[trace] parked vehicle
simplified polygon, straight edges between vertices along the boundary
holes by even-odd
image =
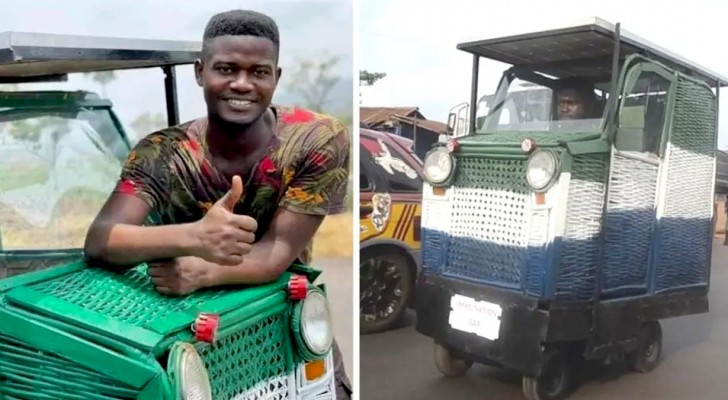
[[[457,48],[473,55],[473,81],[467,132],[433,149],[425,158],[422,219],[423,271],[417,283],[417,331],[435,340],[435,363],[444,376],[462,376],[474,362],[504,367],[522,372],[526,399],[564,399],[570,388],[573,369],[578,360],[626,360],[633,370],[647,372],[658,366],[662,347],[661,319],[708,312],[718,110],[717,88],[726,85],[728,79],[596,17],[585,22],[557,29],[459,44]],[[481,57],[512,65],[504,72],[493,101],[482,123],[476,125],[477,73]],[[511,118],[502,118],[504,106],[517,82],[526,82],[551,91],[551,112],[541,119],[524,109],[526,102],[511,102]],[[576,107],[586,111],[574,119],[559,119],[560,108]],[[566,89],[578,90],[578,99],[557,104]]]
[[[331,350],[333,337],[325,286],[313,284],[321,272],[305,265],[294,265],[273,284],[208,290],[181,297],[167,297],[157,292],[146,273],[146,263],[120,274],[85,264],[82,249],[86,230],[116,183],[131,146],[110,102],[93,93],[66,91],[29,91],[0,93],[0,239],[0,399],[137,399],[141,400],[216,399],[335,399],[334,374]],[[1,34],[0,79],[2,83],[33,82],[63,78],[72,73],[140,68],[161,68],[164,73],[168,124],[178,124],[175,66],[193,63],[199,56],[202,43],[19,33]]]
[[[393,328],[402,322],[413,299],[415,279],[419,271],[420,259],[420,225],[422,178],[422,161],[413,153],[411,140],[391,134],[360,128],[360,206],[362,210],[360,224],[360,331],[365,334],[380,332]]]

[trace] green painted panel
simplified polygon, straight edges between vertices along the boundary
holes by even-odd
[[[532,132],[506,132],[480,133],[475,135],[457,139],[460,146],[475,145],[508,146],[519,147],[524,139],[532,139],[540,146],[551,146],[566,142],[592,140],[602,137],[602,133],[598,132],[567,133],[559,132],[542,132],[534,131]]]
[[[52,315],[62,321],[69,322],[95,332],[110,336],[122,342],[134,345],[145,350],[151,350],[161,341],[162,337],[154,332],[111,318],[97,312],[88,310],[76,305],[26,287],[19,287],[8,292],[6,296],[10,304],[16,304],[45,315]]]
[[[137,389],[141,387],[158,372],[159,366],[146,365],[88,341],[74,336],[36,321],[23,318],[6,309],[0,308],[0,334],[10,337],[43,351],[55,354],[108,376],[113,376],[123,383]]]
[[[175,331],[188,328],[195,320],[200,312],[205,312],[222,314],[241,309],[241,304],[249,304],[242,309],[247,310],[252,307],[250,312],[246,311],[244,315],[261,312],[267,307],[278,302],[284,301],[288,292],[284,292],[289,274],[285,274],[275,282],[267,285],[246,288],[235,292],[231,291],[228,296],[216,298],[207,302],[203,305],[170,314],[165,318],[152,321],[146,326],[153,331],[166,335]],[[221,320],[221,324],[226,324],[230,316],[226,314],[225,321]]]
[[[602,139],[595,139],[597,140],[592,140],[580,142],[571,142],[564,144],[568,152],[573,155],[593,154],[602,153],[606,153],[610,152],[611,148],[609,144],[606,140]]]

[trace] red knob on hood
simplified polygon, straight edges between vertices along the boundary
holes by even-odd
[[[196,340],[208,343],[213,343],[216,339],[219,326],[219,315],[207,313],[200,313],[196,319],[193,328]]]
[[[308,285],[308,281],[305,276],[299,275],[294,274],[290,279],[288,284],[289,294],[289,298],[292,300],[302,300],[306,298],[307,294]]]

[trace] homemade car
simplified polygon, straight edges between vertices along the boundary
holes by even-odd
[[[360,128],[360,206],[363,210],[360,221],[360,331],[364,334],[379,332],[393,328],[403,320],[414,296],[414,285],[420,264],[420,227],[422,176],[422,161],[413,153],[411,140],[388,133]]]
[[[523,391],[527,399],[558,399],[567,396],[574,365],[581,359],[626,360],[635,371],[650,371],[658,364],[662,347],[661,319],[708,312],[718,110],[717,88],[724,86],[728,79],[600,19],[595,17],[582,23],[537,32],[459,44],[458,49],[472,54],[474,76],[467,118],[462,118],[460,106],[449,118],[450,128],[457,134],[455,123],[466,119],[469,128],[430,151],[424,161],[422,228],[423,269],[416,286],[417,331],[435,340],[435,364],[445,376],[463,376],[474,361],[523,372]],[[484,118],[476,118],[481,57],[508,64]],[[531,85],[527,93],[511,90]]]
[[[144,264],[120,274],[85,264],[82,249],[86,230],[114,186],[131,145],[109,101],[87,91],[34,91],[0,93],[0,360],[0,399],[147,399],[151,400],[206,399],[335,399],[331,317],[324,285],[313,285],[320,272],[307,266],[294,265],[275,282],[263,285],[207,290],[181,297],[168,297],[157,293],[146,274]],[[168,124],[178,124],[175,66],[193,63],[199,56],[201,43],[188,42],[16,33],[0,34],[0,84],[65,80],[68,74],[141,68],[161,68],[165,74]]]

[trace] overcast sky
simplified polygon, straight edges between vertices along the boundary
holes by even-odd
[[[49,33],[200,41],[205,25],[213,14],[235,8],[252,9],[266,13],[276,20],[281,32],[281,62],[284,72],[278,91],[284,91],[287,84],[285,72],[293,66],[298,57],[316,57],[323,54],[337,55],[341,57],[337,73],[350,78],[352,74],[352,0],[117,0],[44,0],[18,1],[4,0],[0,18],[0,30]],[[127,126],[138,115],[147,111],[165,113],[163,75],[160,70],[124,71],[107,89],[108,96],[114,103],[117,112]],[[204,104],[191,67],[181,67],[178,72],[179,86],[180,117],[183,121],[204,115]],[[100,87],[78,77],[72,77],[67,85],[44,85],[45,88],[83,89],[101,91]]]
[[[695,0],[676,6],[654,1],[618,0],[528,0],[506,1],[458,0],[424,3],[407,0],[365,0],[360,7],[360,69],[387,73],[387,77],[371,87],[362,89],[362,104],[366,106],[418,106],[426,118],[446,122],[449,108],[470,98],[471,57],[454,47],[460,42],[528,31],[539,25],[596,16],[614,23],[621,22],[622,28],[694,61],[724,76],[728,76],[728,59],[723,41],[725,37],[725,23],[720,20],[728,10],[726,3],[709,0]],[[492,93],[504,68],[503,64],[481,60],[481,71],[488,73],[480,80]],[[722,97],[719,148],[728,148],[728,92],[724,88],[721,92]]]

